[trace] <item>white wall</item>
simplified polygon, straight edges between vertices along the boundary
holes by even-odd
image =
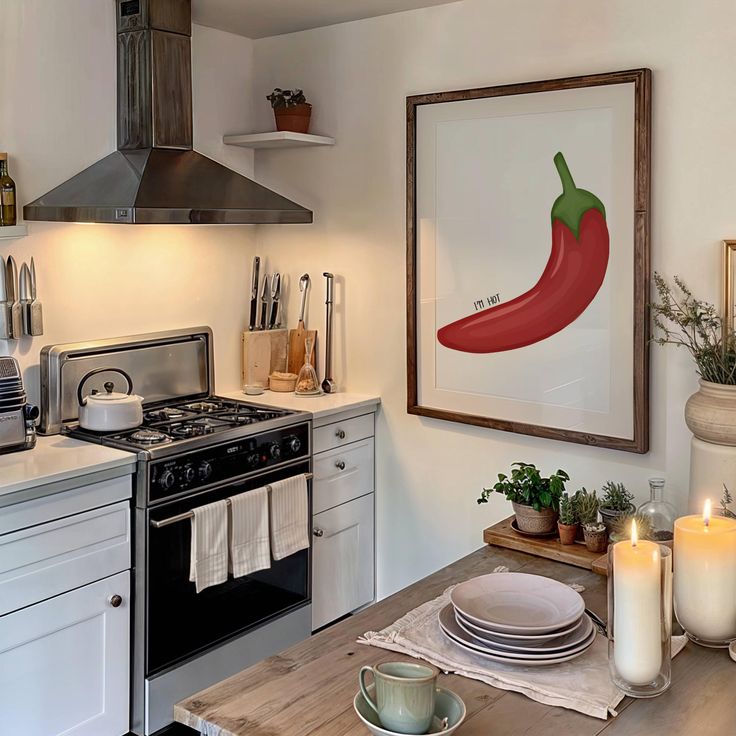
[[[336,147],[257,153],[256,168],[260,182],[282,186],[285,195],[315,209],[314,226],[258,229],[258,249],[288,263],[293,275],[309,270],[316,285],[310,326],[322,327],[323,270],[332,270],[341,277],[338,311],[337,379],[350,390],[380,392],[384,406],[377,429],[379,594],[383,596],[481,545],[481,529],[510,511],[501,497],[487,507],[475,506],[476,494],[513,460],[533,461],[546,470],[568,469],[576,484],[597,487],[608,477],[625,481],[643,500],[648,476],[664,472],[673,499],[683,508],[687,488],[689,437],[682,416],[685,399],[696,387],[695,371],[685,354],[652,349],[652,450],[645,456],[590,448],[410,416],[405,413],[405,95],[649,66],[654,71],[652,243],[653,266],[660,271],[685,275],[697,294],[717,302],[720,273],[719,240],[736,233],[734,118],[732,47],[736,37],[736,7],[731,0],[705,0],[701,3],[625,0],[596,3],[574,0],[516,3],[499,0],[465,0],[461,3],[255,41],[255,89],[256,129],[271,125],[270,112],[261,99],[273,86],[302,86],[314,104],[313,131],[336,136]]]
[[[35,401],[38,396],[37,364],[40,347],[47,344],[209,324],[215,332],[217,382],[221,389],[238,387],[240,380],[240,335],[246,315],[246,289],[254,236],[254,227],[196,227],[97,225],[29,223],[29,237],[0,245],[0,255],[12,254],[18,263],[35,258],[45,319],[44,336],[0,343],[0,352],[18,357],[26,374],[29,393]],[[48,0],[2,0],[0,7],[0,66],[2,97],[0,108],[0,150],[10,152],[11,173],[17,183],[19,204],[28,203],[116,148],[115,3],[111,0],[65,0],[63,9]],[[222,133],[243,131],[251,127],[252,42],[242,37],[194,25],[193,66],[195,145],[198,150],[246,175],[252,175],[252,154],[244,149],[222,146]]]

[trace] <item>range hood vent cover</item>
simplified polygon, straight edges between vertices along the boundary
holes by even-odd
[[[239,174],[192,149],[191,58],[191,0],[117,0],[118,134],[117,150],[23,208],[25,220],[143,224],[247,224],[312,223],[311,211]]]

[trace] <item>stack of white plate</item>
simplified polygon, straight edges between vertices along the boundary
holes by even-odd
[[[495,573],[474,578],[456,586],[450,594],[451,602],[439,612],[439,622],[445,636],[460,648],[496,662],[527,666],[543,666],[569,661],[583,654],[594,643],[596,631],[592,621],[584,611],[585,605],[581,595],[567,585],[546,577],[522,573]]]

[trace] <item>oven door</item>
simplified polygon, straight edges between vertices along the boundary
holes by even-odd
[[[270,620],[309,603],[311,598],[311,549],[303,550],[279,561],[271,560],[271,568],[235,580],[231,575],[226,582],[196,593],[195,584],[189,581],[190,561],[191,522],[187,519],[157,529],[151,525],[150,520],[161,521],[203,505],[262,486],[281,479],[310,471],[309,461],[304,461],[237,482],[229,482],[195,495],[156,507],[146,512],[146,665],[146,675],[150,676]],[[310,480],[308,484],[310,520],[312,512],[312,493]]]

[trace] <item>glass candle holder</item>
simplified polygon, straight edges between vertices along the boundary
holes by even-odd
[[[674,609],[678,621],[690,639],[700,645],[716,648],[726,648],[736,637],[736,520],[717,516],[711,517],[708,503],[702,515],[685,516],[676,520],[674,536]]]
[[[615,685],[629,696],[639,698],[655,697],[669,688],[671,681],[672,579],[672,553],[669,548],[649,541],[637,541],[635,533],[631,539],[610,546],[608,558],[608,648],[610,674]]]

